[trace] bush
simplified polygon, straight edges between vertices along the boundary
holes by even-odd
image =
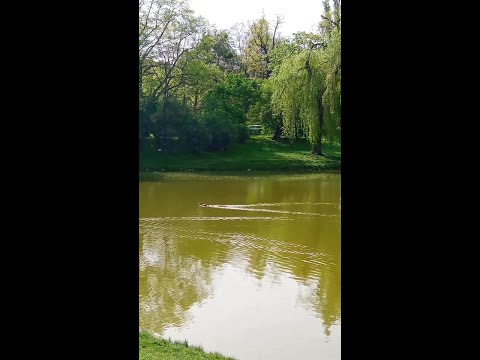
[[[208,134],[208,149],[212,151],[225,151],[237,138],[237,130],[233,123],[228,118],[224,112],[220,110],[215,110],[217,111],[208,112],[203,115],[202,122]]]
[[[195,118],[191,117],[184,121],[182,129],[182,140],[181,142],[182,150],[194,153],[198,153],[207,148],[209,144],[209,137],[206,129],[203,123],[202,123]]]
[[[250,132],[247,126],[242,124],[238,124],[240,125],[236,125],[237,141],[239,143],[244,143],[250,136]]]
[[[164,104],[163,103],[158,106],[158,111],[151,116],[150,116],[152,124],[152,132],[155,138],[157,148],[164,152],[168,153],[177,151],[185,139],[184,128],[185,123],[189,123],[193,117],[190,110],[174,100]]]

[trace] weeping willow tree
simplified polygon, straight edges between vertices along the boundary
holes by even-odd
[[[340,142],[341,132],[341,64],[340,43],[341,33],[339,28],[332,31],[332,32],[329,44],[324,53],[325,60],[322,65],[325,76],[325,91],[322,97],[322,102],[324,110],[324,114],[325,134],[331,143],[335,140]]]
[[[324,14],[321,16],[322,20],[319,24],[319,31],[320,35],[323,39],[325,60],[323,64],[326,85],[322,100],[324,108],[324,112],[325,132],[331,142],[340,140],[341,122],[341,0],[333,0],[333,11],[330,6],[329,1],[323,0]]]
[[[288,138],[295,139],[304,135],[312,146],[312,153],[322,155],[321,146],[321,141],[324,129],[324,111],[323,96],[326,86],[324,70],[322,64],[324,56],[320,50],[314,51],[303,51],[285,60],[272,80],[274,85],[274,90],[272,96],[272,103],[274,111],[282,116],[284,133]]]
[[[324,13],[320,27],[319,39],[309,41],[307,48],[284,59],[271,78],[273,86],[272,104],[275,114],[282,117],[284,135],[293,140],[304,135],[312,147],[312,153],[322,156],[322,138],[327,139],[331,142],[340,140],[341,118],[341,60],[340,1],[334,1],[334,7],[333,16],[330,10],[328,1],[324,1]]]

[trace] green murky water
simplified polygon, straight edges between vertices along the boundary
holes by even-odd
[[[179,340],[187,339],[189,343],[203,346],[206,351],[217,351],[241,360],[260,359],[340,359],[340,339],[341,317],[340,292],[340,174],[227,176],[190,174],[151,174],[140,180],[140,326],[168,338]],[[202,207],[198,203],[205,203],[212,206]]]

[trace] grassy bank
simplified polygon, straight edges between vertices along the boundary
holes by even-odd
[[[311,154],[309,145],[304,141],[293,142],[273,142],[268,136],[258,135],[253,137],[243,144],[235,144],[228,150],[224,152],[205,152],[201,154],[163,154],[152,147],[143,149],[140,153],[140,171],[183,171],[187,170],[204,171],[246,171],[250,170],[287,171],[311,171],[340,170],[340,145],[323,144],[322,150],[326,156],[316,156]]]
[[[145,332],[140,332],[139,337],[139,360],[194,360],[198,359],[213,360],[235,360],[232,358],[226,357],[216,353],[207,353],[200,347],[189,346],[187,342],[173,342],[162,339],[158,339]]]

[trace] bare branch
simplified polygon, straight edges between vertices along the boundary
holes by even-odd
[[[317,48],[323,47],[326,48],[327,46],[327,44],[322,42],[311,42],[310,45],[310,50]]]
[[[329,21],[337,27],[339,28],[340,27],[339,23],[336,22],[331,19],[326,17],[322,15],[321,16],[324,20],[328,20]],[[340,22],[340,19],[339,20]]]
[[[141,57],[141,61],[143,61],[150,53],[153,49],[153,48],[159,44],[162,39],[164,34],[168,27],[170,23],[173,19],[173,17],[170,17],[164,27],[160,35],[158,36],[156,41],[145,51],[143,56]]]
[[[279,27],[283,22],[283,17],[279,15],[276,16],[276,21],[273,34],[272,41],[272,48],[275,48],[276,32]]]

